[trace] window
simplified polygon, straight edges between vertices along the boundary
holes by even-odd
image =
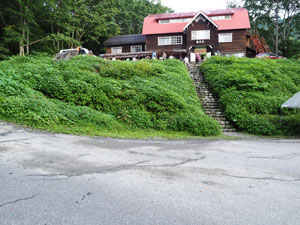
[[[191,32],[192,40],[210,40],[210,30],[200,30],[196,31],[193,31]]]
[[[159,46],[168,45],[175,45],[182,44],[182,36],[173,36],[169,37],[158,37],[158,44]]]
[[[231,15],[223,15],[219,16],[211,16],[210,18],[213,20],[231,20]]]
[[[131,52],[133,53],[138,52],[142,52],[142,45],[137,45],[139,46],[131,46]]]
[[[181,23],[188,22],[193,18],[178,18],[176,19],[168,19],[158,20],[158,23],[161,24],[177,23]]]
[[[112,50],[112,54],[121,54],[122,52],[122,47],[112,47],[111,50]]]
[[[219,34],[219,43],[233,42],[232,41],[232,33],[221,33],[223,34]]]

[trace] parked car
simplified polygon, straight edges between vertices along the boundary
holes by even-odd
[[[78,51],[80,55],[81,54],[84,54],[82,55],[90,53],[89,52],[89,50],[85,48],[80,47],[79,49],[75,48],[73,49],[64,49],[60,50],[59,54],[60,53],[61,53],[73,51]]]
[[[88,55],[90,51],[88,49],[80,47],[72,49],[64,49],[60,50],[60,51],[55,57],[55,61],[64,60],[68,60],[73,57],[79,54],[82,55]]]
[[[276,55],[277,54],[271,53],[260,53],[256,55],[256,58],[263,58],[278,59],[285,59],[285,57]]]

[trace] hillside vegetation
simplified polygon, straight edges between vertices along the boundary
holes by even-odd
[[[193,83],[185,67],[181,62],[176,60],[154,61],[150,60],[134,62],[106,61],[93,56],[78,56],[68,61],[54,62],[52,58],[39,56],[33,57],[14,57],[9,60],[0,62],[0,119],[28,125],[34,127],[53,130],[60,130],[56,127],[65,127],[65,132],[74,133],[70,128],[75,127],[77,133],[88,133],[94,130],[99,130],[115,133],[139,129],[151,129],[163,131],[178,131],[198,136],[216,135],[220,133],[219,125],[209,117],[204,114],[195,92]]]
[[[227,118],[234,122],[239,129],[252,134],[275,135],[300,135],[300,111],[293,109],[284,109],[281,124],[280,123],[280,106],[287,100],[300,90],[300,61],[292,60],[249,59],[243,58],[239,59],[233,57],[229,58],[213,57],[202,65],[202,70],[205,75],[206,81],[210,84],[220,97],[220,101],[224,108]]]

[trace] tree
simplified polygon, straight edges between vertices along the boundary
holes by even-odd
[[[152,0],[118,0],[115,2],[115,6],[118,10],[119,8],[119,12],[116,16],[116,20],[120,28],[120,34],[138,34],[142,32],[143,22],[145,17],[149,14],[156,14],[168,12],[173,12],[171,9],[162,5],[160,0],[156,1]]]
[[[245,4],[244,6],[248,9],[254,29],[258,29],[261,34],[264,34],[265,38],[271,43],[271,46],[276,52],[278,55],[280,49],[282,54],[286,57],[289,44],[289,40],[293,32],[299,33],[299,28],[297,31],[295,24],[295,19],[299,16],[300,10],[300,1],[288,0],[271,0],[273,1],[265,0],[245,0]]]
[[[1,10],[1,19],[5,25],[3,28],[3,38],[4,42],[13,44],[17,44],[19,47],[19,55],[24,55],[26,49],[26,54],[30,54],[30,46],[43,40],[43,38],[39,35],[41,31],[38,24],[36,21],[37,10],[38,11],[41,4],[35,3],[37,4],[32,4],[31,0],[16,0],[6,1],[2,2],[0,6]]]
[[[227,1],[226,4],[226,8],[239,8],[243,6],[243,1],[241,0],[229,0],[231,1]]]
[[[31,51],[41,51],[53,54],[64,48],[72,48],[79,45],[88,46],[96,53],[103,49],[103,42],[112,35],[125,34],[141,33],[143,24],[144,17],[149,14],[171,12],[170,9],[162,5],[160,0],[44,0],[40,1],[22,0],[0,0],[0,58],[4,58],[6,54],[16,54],[17,52],[21,55],[30,54]]]

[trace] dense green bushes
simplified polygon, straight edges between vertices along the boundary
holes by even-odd
[[[0,63],[0,118],[36,125],[86,123],[110,129],[127,129],[134,128],[182,131],[186,131],[193,135],[215,135],[221,133],[218,124],[213,120],[204,114],[197,98],[193,84],[183,64],[177,60],[128,62],[122,61],[107,61],[94,57],[76,57],[68,61],[54,62],[51,58],[34,56],[36,57],[16,57]]]
[[[282,123],[280,126],[280,105],[300,90],[300,61],[288,60],[255,59],[235,58],[234,57],[228,58],[214,57],[203,64],[202,69],[208,82],[220,96],[220,100],[225,109],[226,116],[236,124],[240,129],[253,134],[276,135],[300,135],[300,115],[299,110],[292,110],[284,109],[282,119]]]

